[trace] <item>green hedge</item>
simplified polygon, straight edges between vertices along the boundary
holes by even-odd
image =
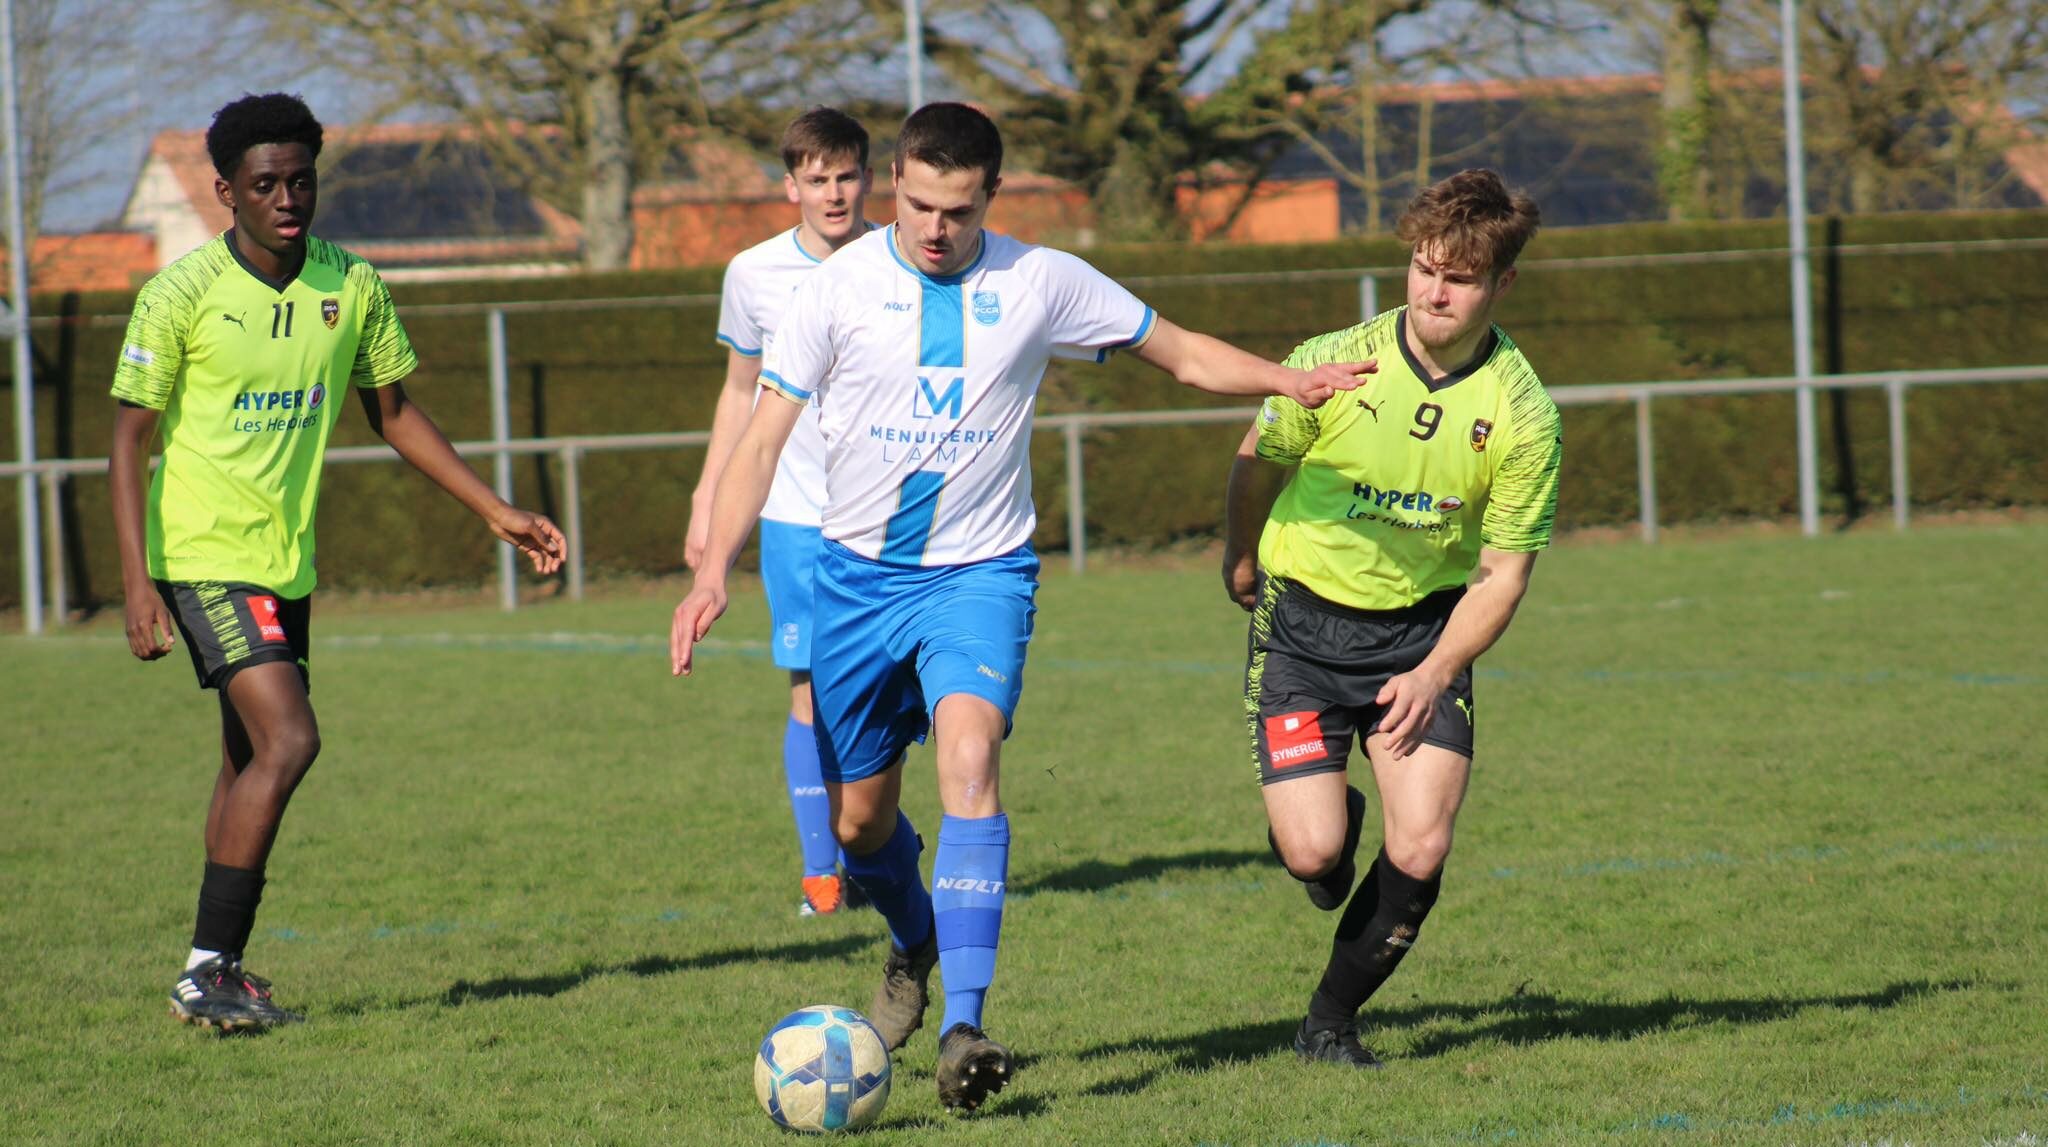
[[[489,437],[485,317],[439,308],[480,302],[697,295],[681,306],[516,311],[508,317],[514,435],[600,434],[706,428],[722,375],[723,349],[712,341],[719,271],[706,270],[394,287],[423,365],[407,386],[454,439]],[[1525,271],[1499,316],[1549,385],[1790,374],[1789,281],[1780,222],[1595,228],[1541,233],[1524,255]],[[2030,364],[2048,357],[2048,256],[1992,246],[1945,254],[1832,254],[1829,246],[2048,237],[2048,211],[1969,215],[1877,216],[1816,223],[1814,270],[1817,369],[1837,372]],[[488,535],[402,465],[331,465],[320,529],[323,585],[385,588],[482,581],[492,566]],[[1656,408],[1658,491],[1665,522],[1783,516],[1797,512],[1790,396],[1667,400]],[[1913,497],[1925,509],[2048,503],[2048,391],[2034,385],[1922,389],[1909,399]],[[1151,547],[1216,533],[1227,461],[1242,430],[1213,425],[1092,432],[1085,441],[1090,543]],[[676,570],[699,452],[587,455],[581,472],[587,557],[594,572]],[[104,456],[112,420],[105,390],[132,295],[94,295],[38,300],[38,314],[64,320],[36,329],[40,455]],[[1166,317],[1274,357],[1311,334],[1357,321],[1358,286],[1346,278],[1294,283],[1144,283],[1139,292]],[[1633,409],[1617,406],[1566,410],[1567,466],[1560,522],[1565,528],[1626,523],[1637,517]],[[1101,247],[1089,253],[1110,274],[1133,277],[1400,265],[1405,253],[1385,239],[1305,246]],[[1825,508],[1833,515],[1885,506],[1890,493],[1883,395],[1827,394],[1820,404]],[[1123,355],[1105,367],[1055,364],[1039,407],[1046,413],[1212,405]],[[73,481],[67,499],[73,602],[112,599],[120,590],[103,479]],[[1042,433],[1033,446],[1043,550],[1067,546],[1062,442]],[[1535,261],[1596,256],[1755,249],[1755,258],[1672,267],[1545,268]],[[515,469],[520,500],[560,514],[561,477],[552,459],[521,459]],[[13,604],[19,585],[15,497],[0,497],[0,604]],[[363,419],[345,415],[334,432],[337,445],[372,441]],[[0,411],[0,442],[13,446],[12,403]],[[1380,279],[1382,305],[1400,301],[1401,280]]]

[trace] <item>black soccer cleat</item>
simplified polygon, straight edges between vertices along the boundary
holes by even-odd
[[[1009,1082],[1015,1070],[1010,1052],[973,1025],[963,1022],[955,1024],[941,1036],[935,1074],[939,1099],[943,1107],[950,1112],[963,1115],[974,1112],[990,1096],[1001,1091]]]
[[[1294,1051],[1303,1061],[1336,1063],[1363,1070],[1379,1070],[1385,1065],[1360,1042],[1355,1024],[1346,1024],[1340,1027],[1311,1029],[1305,1018],[1293,1040]]]
[[[302,1021],[302,1016],[279,1008],[272,1000],[269,981],[244,971],[235,956],[223,954],[185,971],[174,985],[170,998],[172,1014],[181,1021],[230,1033],[262,1030]]]
[[[1362,831],[1367,805],[1366,796],[1356,786],[1347,786],[1346,804],[1347,824],[1345,841],[1337,866],[1322,877],[1302,882],[1312,904],[1319,910],[1332,911],[1342,906],[1349,897],[1357,875],[1355,858]],[[1276,858],[1280,857],[1277,842],[1269,828],[1268,843]]]
[[[892,1052],[902,1047],[911,1035],[922,1026],[924,1013],[929,1003],[927,984],[932,969],[939,957],[935,928],[926,942],[913,952],[905,952],[891,944],[890,953],[885,963],[884,979],[866,1016]]]

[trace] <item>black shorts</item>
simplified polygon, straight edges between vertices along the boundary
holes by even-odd
[[[1354,736],[1362,742],[1386,714],[1375,698],[1388,680],[1417,667],[1435,647],[1464,588],[1440,591],[1407,608],[1384,611],[1362,610],[1331,602],[1284,578],[1262,579],[1250,629],[1244,698],[1246,720],[1261,784],[1345,769]],[[1473,751],[1472,688],[1470,668],[1461,671],[1441,695],[1422,741],[1470,758]]]
[[[296,664],[308,685],[310,598],[284,599],[262,586],[229,582],[172,582],[159,580],[154,584],[172,615],[189,652],[202,689],[224,689],[235,672],[253,665],[282,660]]]

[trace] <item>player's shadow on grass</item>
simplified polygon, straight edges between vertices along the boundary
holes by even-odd
[[[1371,1047],[1375,1032],[1449,1023],[1463,1026],[1427,1033],[1397,1059],[1428,1059],[1482,1040],[1521,1046],[1562,1039],[1620,1040],[1721,1023],[1744,1025],[1784,1020],[1809,1009],[1891,1008],[1941,992],[1964,990],[1975,985],[1965,981],[1895,983],[1877,991],[1829,996],[1704,1000],[1669,998],[1638,1003],[1581,1002],[1541,993],[1518,992],[1488,1004],[1427,1004],[1406,1008],[1368,1008],[1361,1035]],[[1079,1053],[1082,1061],[1126,1054],[1167,1055],[1169,1063],[1092,1085],[1082,1092],[1088,1095],[1127,1095],[1144,1091],[1165,1070],[1202,1071],[1224,1064],[1258,1059],[1288,1051],[1299,1020],[1239,1025],[1175,1038],[1143,1039],[1099,1045]]]
[[[774,946],[748,946],[716,950],[685,957],[649,956],[626,962],[582,965],[571,971],[527,976],[510,976],[481,981],[460,979],[438,995],[387,1002],[357,1002],[336,1007],[336,1012],[349,1013],[430,1005],[452,1008],[513,997],[555,997],[600,977],[623,975],[649,977],[742,963],[792,963],[838,959],[873,948],[873,938],[866,936],[848,936]]]
[[[1430,1058],[1476,1042],[1494,1040],[1514,1046],[1565,1038],[1619,1040],[1717,1024],[1747,1025],[1783,1021],[1809,1009],[1887,1009],[1942,992],[1963,990],[1973,985],[1966,981],[1898,981],[1878,991],[1837,995],[1700,1000],[1672,997],[1637,1003],[1582,1002],[1540,993],[1516,992],[1491,1005],[1424,1005],[1407,1009],[1369,1010],[1366,1019],[1376,1027],[1397,1029],[1451,1020],[1468,1026],[1423,1035],[1407,1053],[1411,1058]]]
[[[1270,852],[1262,850],[1206,850],[1188,853],[1143,856],[1119,863],[1085,861],[1011,886],[1012,893],[1033,894],[1052,892],[1095,892],[1130,883],[1152,881],[1164,875],[1204,870],[1229,870],[1256,864],[1275,865]]]

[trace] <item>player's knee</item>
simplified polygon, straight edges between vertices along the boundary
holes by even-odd
[[[855,855],[866,855],[874,852],[887,844],[894,831],[896,817],[894,809],[854,808],[842,804],[833,819],[834,836],[844,850]]]
[[[1385,842],[1385,850],[1388,860],[1403,873],[1417,880],[1427,879],[1441,870],[1451,849],[1452,835],[1447,827],[1411,836],[1391,837]]]
[[[1342,824],[1334,835],[1303,832],[1275,835],[1276,847],[1283,865],[1294,879],[1304,881],[1314,880],[1329,874],[1341,861],[1343,846]]]
[[[259,754],[260,762],[271,773],[288,786],[294,784],[311,766],[321,750],[321,739],[317,728],[309,724],[302,726],[294,726],[275,732],[267,738]]]

